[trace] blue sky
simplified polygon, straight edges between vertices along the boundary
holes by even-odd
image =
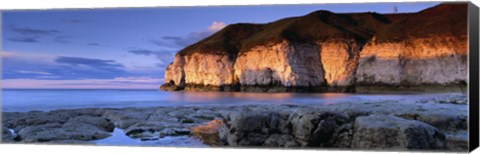
[[[55,10],[2,11],[2,88],[71,88],[156,89],[162,83],[165,68],[173,59],[174,54],[188,45],[204,38],[232,23],[265,23],[288,17],[304,15],[317,10],[327,10],[338,13],[349,12],[366,12],[391,13],[396,5],[399,12],[416,12],[438,4],[433,2],[424,3],[382,3],[346,4],[285,5],[239,6],[183,7],[133,8],[101,9]]]

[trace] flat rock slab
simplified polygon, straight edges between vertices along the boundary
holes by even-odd
[[[106,131],[99,127],[93,125],[82,123],[78,123],[68,122],[64,124],[56,123],[52,123],[30,126],[26,127],[19,131],[18,134],[19,139],[23,142],[47,142],[59,140],[73,140],[84,141],[100,139],[105,138],[110,136],[110,133]]]
[[[230,146],[296,147],[356,148],[401,149],[434,149],[460,151],[466,151],[468,143],[467,118],[468,106],[463,103],[447,103],[460,101],[450,99],[458,97],[438,98],[438,100],[450,100],[445,102],[433,101],[410,102],[401,100],[383,101],[348,102],[333,104],[303,105],[263,105],[168,107],[128,108],[115,109],[111,108],[95,109],[58,110],[47,112],[36,111],[26,112],[3,112],[2,123],[5,130],[13,129],[16,134],[6,131],[2,131],[2,142],[71,143],[89,143],[94,140],[109,137],[113,129],[118,128],[122,129],[128,137],[149,140],[170,136],[192,136],[202,139],[204,143],[211,145]],[[213,126],[212,122],[216,120],[214,129],[206,129]]]

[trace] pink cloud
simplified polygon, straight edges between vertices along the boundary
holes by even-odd
[[[208,28],[207,30],[211,32],[216,32],[224,28],[225,26],[226,28],[226,24],[223,22],[214,21]]]
[[[97,79],[75,80],[50,80],[28,79],[6,79],[1,82],[2,88],[28,89],[157,89],[163,81],[163,79],[143,77],[129,77],[125,78],[105,79]]]

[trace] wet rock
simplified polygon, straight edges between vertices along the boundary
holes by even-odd
[[[248,110],[231,114],[223,121],[226,127],[222,127],[223,134],[221,136],[224,141],[230,145],[235,146],[259,146],[263,145],[270,135],[274,133],[281,133],[282,131],[281,125],[284,125],[282,119],[286,119],[287,115],[282,115],[274,111],[262,110]]]
[[[288,147],[286,148],[293,147],[299,147],[300,145],[300,144],[296,142],[293,136],[289,134],[271,134],[266,140],[263,146],[272,147]]]
[[[331,143],[331,147],[342,148],[350,148],[353,134],[352,125],[351,123],[341,125],[339,128],[338,127],[332,138]]]
[[[177,123],[157,122],[153,122],[148,121],[144,122],[140,122],[135,124],[131,126],[125,130],[126,135],[133,138],[148,139],[163,138],[161,137],[170,136],[189,135],[191,131],[186,128],[191,125],[184,125]]]
[[[1,142],[13,142],[15,137],[15,133],[14,135],[7,127],[3,126],[2,127],[2,135]]]
[[[215,146],[222,145],[222,143],[220,139],[220,130],[223,124],[223,122],[222,121],[217,119],[218,120],[213,120],[203,125],[198,126],[191,128],[192,133],[192,137],[193,136],[200,139],[201,140],[206,144]]]
[[[468,151],[469,143],[468,132],[466,131],[460,131],[458,132],[447,132],[446,135],[446,146],[447,150],[454,151],[464,152]]]
[[[105,138],[111,136],[111,134],[103,128],[93,125],[84,123],[68,122],[62,126],[62,130],[66,131],[65,136],[70,140],[85,140],[83,141],[89,140],[93,140]]]
[[[35,111],[31,111],[33,112],[27,112],[23,114],[19,114],[18,117],[11,117],[8,119],[4,119],[3,123],[6,127],[11,128],[17,132],[18,132],[22,129],[29,126],[39,125],[51,123],[64,123],[68,121],[68,120],[71,116],[67,114],[61,113],[56,113],[50,114],[50,113]]]
[[[182,118],[178,121],[180,121],[180,123],[193,123],[196,122],[192,119],[188,118]]]
[[[209,109],[199,109],[201,110],[197,110],[194,114],[191,115],[192,117],[202,121],[206,120],[204,121],[207,121],[214,120],[216,116],[217,117],[219,117],[222,115],[219,113],[217,113],[217,111]]]
[[[189,115],[193,113],[194,113],[196,112],[192,110],[187,108],[186,109],[182,108],[178,109],[176,109],[169,112],[168,115],[173,116],[171,117],[182,118],[187,117]]]
[[[391,114],[405,119],[416,120],[429,124],[441,130],[453,131],[458,130],[466,130],[467,128],[468,107],[466,105],[448,104],[440,104],[436,103],[432,104],[428,103],[416,103],[407,101],[386,101],[352,102],[348,102],[331,105],[320,105],[316,107],[311,107],[321,111],[336,113],[340,113],[347,116],[352,120],[359,116],[364,116],[372,114]]]
[[[72,140],[51,140],[53,141],[43,142],[41,143],[52,144],[73,145],[95,145],[95,143],[88,141]]]
[[[161,131],[160,130],[159,137],[162,138],[166,136],[177,136],[190,135],[191,133],[191,132],[188,128],[184,127],[170,127],[166,128]]]
[[[3,113],[4,114],[2,122],[6,127],[14,129],[15,131],[19,131],[23,128],[29,126],[46,124],[51,123],[58,123],[63,124],[67,122],[72,118],[77,117],[88,116],[97,117],[103,114],[106,109],[77,109],[73,110],[56,110],[48,112],[36,111],[25,112],[21,112]]]
[[[33,142],[38,141],[38,142],[54,140],[58,139],[62,139],[62,137],[58,135],[56,131],[60,131],[62,126],[62,124],[58,123],[48,123],[50,124],[45,124],[30,126],[28,126],[19,131],[17,135],[18,135],[20,139],[24,142]]]
[[[189,107],[124,108],[120,109],[88,109],[60,110],[48,112],[33,111],[29,112],[3,112],[2,123],[5,127],[14,129],[18,136],[14,141],[27,142],[60,143],[78,142],[81,144],[110,135],[111,130],[115,127],[123,129],[128,136],[145,140],[155,140],[167,136],[181,136],[192,135],[209,145],[250,146],[286,147],[320,147],[386,149],[446,149],[454,151],[461,151],[468,146],[467,123],[468,105],[445,103],[429,103],[413,102],[405,100],[386,101],[344,102],[336,104],[304,105],[251,105],[229,106]],[[443,131],[447,136],[442,136]]]
[[[126,129],[132,125],[139,122],[139,121],[143,121],[147,119],[148,117],[148,115],[139,111],[131,110],[130,111],[126,110],[108,110],[110,111],[106,111],[103,115],[103,117],[107,119],[113,123],[115,127],[121,128],[122,129]]]
[[[271,110],[259,109],[254,110],[243,110],[239,112],[233,113],[224,119],[224,125],[226,126],[221,128],[221,139],[229,145],[236,146],[260,146],[264,144],[271,134],[289,132],[288,125],[288,114],[284,114],[280,112]]]
[[[339,115],[327,112],[319,112],[314,110],[312,111],[300,111],[293,113],[289,120],[292,124],[292,134],[302,146],[327,146],[332,138],[336,130],[341,124],[345,122],[346,118]]]
[[[103,129],[104,130],[110,132],[112,132],[115,127],[112,122],[111,122],[106,119],[101,117],[96,117],[87,115],[84,115],[80,116],[74,117],[68,120],[69,123],[84,123],[96,126]]]
[[[26,127],[17,133],[19,137],[22,142],[45,142],[59,140],[80,140],[84,141],[105,138],[110,136],[111,134],[98,127],[89,124],[81,123],[69,123],[62,124],[58,123],[51,123]]]
[[[425,123],[413,120],[408,120],[391,115],[377,114],[373,114],[373,115],[357,117],[354,123],[354,130],[352,142],[352,148],[369,149],[395,149],[399,150],[412,149],[445,149],[445,135],[437,130],[437,129]]]
[[[417,102],[421,103],[432,103],[449,104],[459,104],[464,105],[468,104],[468,99],[467,95],[459,93],[460,94],[453,94],[441,96],[438,97],[433,99],[422,99]]]
[[[186,87],[182,86],[179,86],[175,85],[174,81],[173,80],[169,80],[171,81],[160,86],[160,89],[166,91],[177,91],[182,90]]]
[[[81,115],[85,115],[96,116],[94,117],[102,116],[107,110],[111,110],[107,108],[82,108],[84,109],[67,110],[61,110],[59,111],[70,112],[76,113],[77,116]]]
[[[453,115],[449,116],[445,114],[433,113],[428,113],[426,114],[419,114],[418,118],[416,120],[424,122],[443,130],[447,130],[451,131],[458,130],[464,130],[468,129],[467,115],[456,115],[458,116]]]
[[[148,138],[157,137],[158,139],[159,133],[159,132],[166,128],[164,123],[158,122],[139,122],[129,127],[125,130],[126,135],[133,138]]]

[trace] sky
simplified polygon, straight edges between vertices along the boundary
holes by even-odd
[[[285,5],[229,6],[133,8],[87,9],[29,10],[18,10],[2,11],[1,27],[2,37],[1,43],[2,77],[1,82],[2,88],[52,89],[158,89],[163,82],[163,78],[166,66],[173,61],[174,55],[183,48],[213,34],[229,24],[240,23],[267,23],[286,17],[301,16],[317,10],[326,10],[337,13],[356,12],[367,12],[392,13],[395,6],[399,12],[416,12],[439,4],[434,2],[410,3],[384,3]]]

